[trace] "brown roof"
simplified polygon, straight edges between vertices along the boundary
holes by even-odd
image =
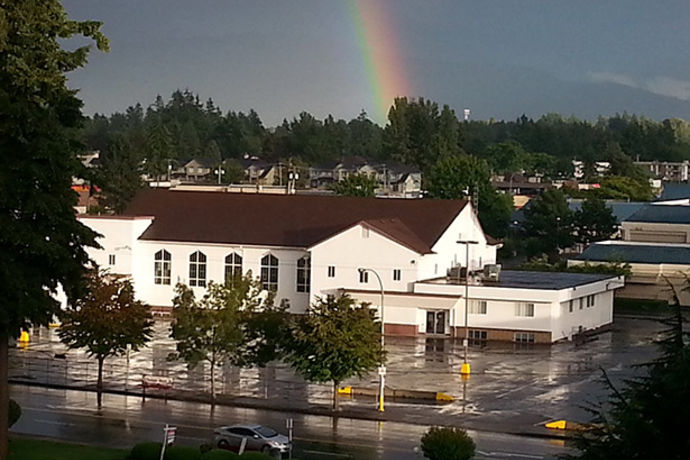
[[[427,253],[467,203],[463,200],[431,200],[367,198],[303,195],[285,195],[182,191],[151,189],[140,192],[125,211],[124,216],[147,215],[156,216],[153,222],[140,238],[144,240],[298,247],[309,247],[358,223],[363,222],[394,240],[421,253]]]

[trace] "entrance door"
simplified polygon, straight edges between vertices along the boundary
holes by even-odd
[[[427,311],[426,320],[426,333],[431,334],[444,335],[446,332],[446,311]]]

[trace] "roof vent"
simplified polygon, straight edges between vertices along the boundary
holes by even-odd
[[[483,267],[483,277],[485,280],[496,281],[496,282],[500,280],[501,264],[488,264]]]

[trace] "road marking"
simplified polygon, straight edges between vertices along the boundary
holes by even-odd
[[[543,456],[515,453],[505,452],[486,452],[479,450],[475,451],[481,455],[488,457],[499,457],[503,458],[508,457],[522,458],[535,459],[542,459],[546,458]]]
[[[72,423],[60,422],[51,420],[41,419],[35,419],[34,421],[38,423],[42,423],[47,424],[62,426],[74,426],[76,425]]]
[[[310,450],[302,450],[303,453],[316,454],[329,456],[340,457],[351,458],[351,454],[343,454],[326,452],[322,451]]]

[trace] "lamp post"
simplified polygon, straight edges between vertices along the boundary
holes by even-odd
[[[465,289],[464,327],[464,341],[463,339],[464,356],[463,363],[461,367],[461,374],[466,375],[470,375],[470,365],[468,361],[469,330],[468,327],[468,303],[469,281],[469,248],[471,244],[478,244],[478,241],[470,240],[458,240],[457,244],[465,244],[466,260],[466,269],[464,281]]]
[[[381,350],[383,351],[385,346],[384,311],[384,290],[382,281],[379,275],[375,270],[368,268],[359,268],[358,270],[360,274],[366,272],[370,272],[374,274],[378,281],[380,289],[380,314],[381,332],[380,336],[381,344]],[[385,380],[386,368],[383,364],[379,367],[378,371],[380,379],[379,392],[379,400],[378,409],[380,412],[384,412],[384,402]]]

